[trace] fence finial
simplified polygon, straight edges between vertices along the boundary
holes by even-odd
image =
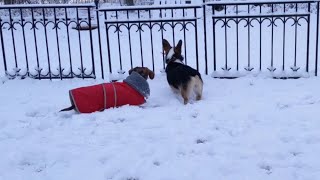
[[[98,8],[99,2],[99,0],[95,0],[94,2],[96,6],[96,8]]]

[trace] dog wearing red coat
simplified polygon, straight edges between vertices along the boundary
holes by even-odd
[[[121,82],[113,82],[90,86],[73,89],[69,91],[69,95],[71,103],[70,107],[60,110],[63,111],[67,111],[74,110],[80,113],[90,113],[98,111],[102,111],[109,108],[115,107],[119,107],[125,105],[134,105],[138,106],[146,102],[146,100],[150,94],[150,90],[149,85],[147,81],[148,77],[153,80],[154,76],[154,72],[145,67],[135,67],[129,71],[129,76]]]

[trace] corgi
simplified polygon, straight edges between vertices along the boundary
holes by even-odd
[[[165,53],[166,68],[165,69],[166,74],[168,83],[174,92],[178,93],[182,96],[185,105],[188,104],[190,97],[192,92],[195,92],[196,96],[196,101],[201,100],[202,96],[203,86],[203,81],[199,72],[191,67],[184,64],[183,59],[181,52],[182,40],[179,41],[176,47],[172,47],[169,42],[165,39],[163,39],[163,49]]]

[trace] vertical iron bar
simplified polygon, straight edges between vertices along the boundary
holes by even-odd
[[[228,51],[227,46],[228,48],[227,39],[227,20],[228,19],[224,18],[225,22],[224,20],[225,26],[224,24],[225,36],[225,70],[228,70]],[[226,16],[226,6],[224,6],[224,13]]]
[[[307,24],[308,22],[308,27],[306,28],[308,28],[307,32],[308,30],[307,37],[307,55],[306,59],[307,57],[307,61],[306,64],[307,62],[306,69],[308,73],[309,71],[309,50],[310,36],[310,15],[308,14],[308,20]],[[310,13],[310,9],[311,5],[309,1],[308,6],[308,13]]]
[[[108,58],[109,66],[109,70],[110,74],[112,73],[112,69],[111,58],[110,49],[109,34],[109,28],[107,22],[105,22],[106,37],[107,43]],[[104,12],[104,17],[106,21],[107,19],[107,15],[105,10]]]
[[[207,54],[207,39],[206,24],[206,6],[207,5],[203,4],[203,17],[204,33],[204,51],[205,55],[204,53],[205,57],[205,74],[208,75],[208,69]]]
[[[90,48],[91,52],[92,66],[92,72],[94,76],[94,80],[96,77],[95,67],[94,56],[93,46],[92,29],[91,16],[90,7],[87,8],[88,13],[89,27],[90,42],[91,50]]]
[[[215,29],[215,17],[212,18],[213,23],[212,21],[213,27],[213,50],[214,52],[213,59],[214,57],[213,61],[214,71],[216,71],[216,44]],[[212,5],[212,7],[213,17],[215,14],[214,5]]]
[[[294,62],[294,66],[296,66],[297,56],[297,23],[298,25],[297,18],[297,14],[295,17],[295,22],[296,20],[295,25],[295,51]]]
[[[307,52],[306,57],[306,71],[309,72],[309,44],[310,40],[309,42],[310,38],[310,16],[308,13],[308,20],[307,24],[308,22],[307,33],[307,50],[306,54]],[[308,9],[309,11],[307,12],[310,12],[310,9]]]
[[[25,56],[26,62],[27,72],[27,76],[29,76],[29,64],[28,60],[27,49],[25,35],[25,31],[24,26],[25,26],[23,17],[23,13],[22,8],[20,8],[21,22],[22,28],[23,40],[24,46]]]
[[[6,60],[5,49],[3,37],[2,24],[3,26],[1,16],[0,18],[0,35],[1,41],[2,53],[4,66],[5,74],[7,74],[7,65]]]
[[[251,41],[250,36],[250,26],[251,26],[250,22],[250,18],[248,18],[248,33],[247,31],[248,35],[248,69],[250,70],[251,69],[250,66],[250,54],[251,56],[250,49],[250,39]],[[248,14],[250,14],[250,5],[248,5]]]
[[[41,77],[41,74],[39,62],[38,51],[37,42],[37,38],[35,30],[36,29],[36,25],[34,21],[35,21],[34,14],[34,12],[32,8],[31,7],[32,22],[32,26],[34,38],[35,47],[36,53],[37,67],[38,77],[40,81]]]
[[[83,59],[82,53],[81,38],[80,31],[78,31],[79,48],[80,53],[81,69],[81,75],[84,80],[84,74]],[[77,7],[76,9],[77,25],[80,29],[81,25],[81,20],[79,18],[79,10]]]
[[[238,18],[236,18],[236,37],[237,35],[236,43],[237,49],[236,47],[237,55],[237,62],[236,69],[238,72],[239,68],[239,25]],[[236,5],[236,14],[238,14],[238,5]]]
[[[161,28],[160,26],[161,32],[161,39],[162,37],[161,42],[164,38],[163,32],[164,26],[161,20],[160,24]],[[166,55],[162,54],[163,62],[163,69],[165,69],[165,56]],[[160,18],[162,18],[162,9],[160,9]]]
[[[283,62],[282,69],[284,72],[285,68],[285,45],[286,31],[286,19],[284,16],[284,21],[283,36]],[[286,5],[284,2],[284,14],[286,12],[285,9]]]
[[[141,63],[142,67],[144,67],[143,58],[143,52],[142,48],[143,50],[142,45],[142,33],[141,35],[142,27],[140,21],[138,24],[139,37],[140,43],[140,49],[141,59]],[[140,10],[138,10],[138,19],[140,19]]]
[[[274,19],[272,16],[272,24],[271,29],[272,27],[272,31],[271,34],[272,32],[271,37],[271,67],[273,70],[273,59],[274,55],[273,57],[274,49],[274,45],[273,47],[274,39]],[[274,11],[274,4],[272,4],[272,14]]]
[[[196,65],[198,71],[199,69],[199,64],[198,49],[198,31],[197,18],[195,21],[195,34],[196,48]],[[194,17],[197,17],[197,8],[194,8]]]
[[[72,57],[70,43],[69,27],[68,20],[67,10],[65,7],[65,14],[66,24],[67,36],[68,48],[69,56],[70,72],[71,78],[73,78],[74,72],[73,74],[72,61]]]
[[[317,3],[317,22],[316,27],[317,25],[316,30],[317,28],[316,33],[316,47],[315,52],[316,50],[315,61],[315,76],[317,76],[318,72],[318,53],[319,37],[319,0]]]
[[[187,50],[186,41],[186,25],[184,20],[183,23],[183,27],[184,25],[183,29],[184,43],[185,50],[184,52],[184,56],[185,58],[184,57],[185,63],[186,65],[187,63],[187,53],[186,48]],[[183,7],[183,17],[185,17],[185,10]]]
[[[11,10],[9,7],[9,15],[10,21],[9,19],[10,23],[11,34],[13,45],[14,58],[15,62],[15,68],[18,68],[17,58],[15,44],[14,31],[13,33],[14,27],[13,21],[12,17]]]
[[[130,58],[131,68],[133,68],[132,52],[131,39],[131,30],[129,22],[128,23],[128,31],[129,45],[129,50]],[[127,9],[126,13],[127,11],[127,19],[129,19],[129,12]]]
[[[153,38],[152,25],[150,21],[150,29],[151,43],[151,47],[152,61],[152,69],[154,72],[155,68],[154,61],[154,57],[153,42]],[[151,10],[150,9],[148,10],[149,14],[149,18],[151,19]]]
[[[172,33],[173,37],[172,35],[173,41],[173,46],[175,46],[175,25],[173,21],[172,22]],[[173,16],[174,12],[173,14],[173,9],[171,9],[171,16],[172,20],[173,18],[174,14]]]
[[[294,65],[296,68],[297,56],[297,40],[298,42],[297,35],[298,32],[297,31],[298,22],[298,18],[296,14],[295,19],[295,52]],[[298,8],[298,3],[295,3],[295,10],[297,14]]]
[[[96,0],[96,19],[97,23],[98,37],[99,49],[100,61],[101,71],[102,79],[104,79],[104,73],[103,58],[102,54],[101,41],[100,23],[99,19],[100,20],[98,5],[99,1]]]
[[[59,42],[58,27],[59,29],[58,25],[59,21],[57,24],[56,8],[53,8],[54,12],[55,29],[56,35],[57,49],[58,53],[59,67],[60,79],[62,80],[63,75],[62,72],[61,62],[60,51]]]
[[[49,78],[51,81],[52,77],[51,70],[50,57],[48,43],[47,34],[46,21],[45,12],[44,8],[42,8],[43,18],[44,27],[45,33],[44,32],[45,37],[46,47],[47,56],[48,68]]]
[[[120,33],[120,27],[118,23],[116,23],[117,31],[118,46],[119,60],[120,66],[120,70],[122,70],[122,63],[121,48]],[[116,17],[118,20],[118,11],[116,11]]]
[[[259,35],[260,33],[260,38],[259,42],[260,46],[259,55],[259,71],[263,70],[262,69],[262,22],[261,22],[262,20],[260,16],[259,27],[260,25],[260,31]],[[260,4],[259,9],[261,15],[262,9],[262,4]]]

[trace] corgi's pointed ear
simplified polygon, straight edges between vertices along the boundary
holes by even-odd
[[[163,46],[163,50],[165,51],[166,55],[170,50],[172,48],[169,42],[165,39],[164,38],[162,42]]]
[[[182,44],[182,40],[180,39],[177,45],[177,47],[180,47],[181,49]]]
[[[179,54],[181,54],[182,40],[179,40],[179,41],[176,47],[175,48],[175,52]]]

